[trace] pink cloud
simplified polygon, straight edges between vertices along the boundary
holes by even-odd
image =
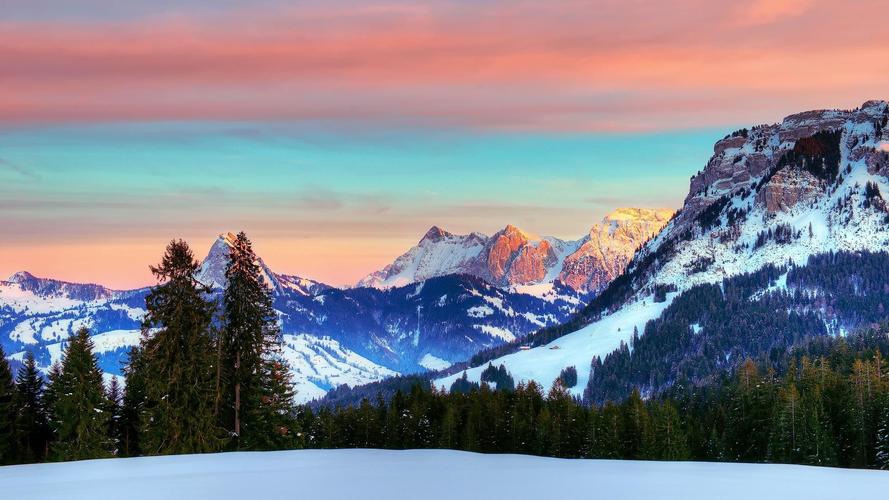
[[[889,87],[889,44],[882,35],[883,23],[831,2],[756,2],[745,13],[761,27],[738,27],[736,11],[697,0],[645,5],[616,1],[525,2],[393,4],[291,9],[284,8],[96,23],[0,22],[0,73],[4,90],[0,99],[0,122],[139,120],[308,120],[363,121],[379,124],[551,130],[628,130],[696,126],[779,118],[784,113],[808,107],[854,106]],[[795,18],[794,25],[772,29],[767,22],[798,15],[808,8],[811,15]]]
[[[811,8],[813,4],[813,0],[754,0],[751,2],[741,2],[737,8],[738,22],[742,25],[752,25],[767,24],[798,16],[802,14]]]

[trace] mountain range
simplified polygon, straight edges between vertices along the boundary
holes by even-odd
[[[747,357],[764,356],[821,335],[840,335],[885,319],[889,298],[889,209],[882,195],[889,189],[889,104],[870,100],[857,109],[810,111],[789,116],[780,123],[737,130],[715,143],[713,157],[692,177],[682,210],[618,209],[576,241],[537,236],[510,225],[492,235],[454,235],[434,225],[415,245],[389,265],[361,279],[355,288],[339,288],[299,277],[276,273],[259,260],[284,332],[285,353],[292,366],[300,401],[317,398],[340,384],[352,386],[382,381],[394,375],[434,370],[435,385],[446,388],[465,372],[468,380],[478,382],[487,364],[503,365],[516,382],[534,380],[548,387],[570,366],[576,369],[578,382],[570,392],[594,402],[620,399],[633,387],[652,394],[680,381],[696,383],[721,375]],[[34,350],[43,369],[60,358],[63,340],[79,326],[90,326],[104,372],[118,374],[129,347],[137,343],[146,289],[115,291],[97,285],[75,284],[18,273],[0,283],[0,340],[13,361]],[[198,278],[218,293],[225,282],[224,272],[231,235],[221,235],[202,262]]]
[[[454,235],[434,225],[417,244],[386,267],[370,274],[358,282],[358,287],[390,288],[450,274],[465,274],[478,277],[497,286],[510,287],[552,283],[558,281],[576,291],[595,293],[620,273],[641,245],[660,231],[673,215],[673,209],[620,208],[603,218],[602,222],[594,225],[588,234],[577,240],[567,241],[553,237],[542,237],[525,232],[510,224],[490,237],[480,233]]]
[[[517,381],[535,380],[548,388],[566,367],[576,367],[579,382],[571,391],[594,400],[619,399],[635,386],[645,391],[658,391],[680,380],[698,382],[730,368],[745,357],[765,355],[772,349],[784,349],[813,336],[842,334],[885,318],[884,307],[889,305],[889,255],[889,210],[882,194],[889,192],[889,107],[885,101],[868,101],[858,109],[811,111],[787,116],[781,123],[738,130],[717,142],[705,168],[693,175],[683,207],[661,231],[638,251],[627,268],[566,324],[541,330],[518,343],[497,347],[477,355],[466,372],[469,381],[478,381],[486,364],[503,365]],[[434,382],[446,388],[460,375],[460,371]]]
[[[292,368],[299,401],[322,397],[326,391],[341,384],[360,385],[398,374],[443,369],[482,350],[519,339],[541,328],[562,323],[587,302],[602,281],[623,269],[637,247],[653,235],[671,214],[666,210],[620,209],[593,228],[588,236],[573,242],[535,238],[510,225],[492,238],[480,235],[454,236],[433,227],[416,246],[386,269],[411,269],[386,286],[365,286],[342,289],[308,279],[274,272],[259,258],[264,281],[270,289],[284,335],[284,353]],[[114,291],[100,285],[69,283],[21,272],[0,283],[0,341],[13,363],[21,360],[26,351],[33,351],[42,370],[59,361],[65,340],[80,327],[90,327],[103,372],[119,376],[130,347],[138,344],[147,288]],[[228,252],[234,237],[231,233],[219,235],[202,262],[196,279],[218,294],[224,286]],[[476,240],[482,244],[471,262],[456,262],[454,245],[472,246]],[[557,246],[562,249],[556,261],[530,259],[527,255]],[[561,282],[562,262],[570,257],[579,263],[565,272],[572,285]],[[536,279],[517,280],[522,268]],[[488,269],[504,269],[498,280]]]

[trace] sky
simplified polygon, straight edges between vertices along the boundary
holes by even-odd
[[[889,39],[886,35],[882,1],[754,0],[732,2],[611,0],[586,1],[466,0],[397,1],[171,0],[0,0],[0,278],[23,269],[41,276],[127,288],[154,283],[147,266],[158,261],[170,238],[186,238],[201,258],[219,232],[245,230],[266,262],[275,270],[339,285],[351,283],[406,251],[433,224],[454,232],[494,232],[510,223],[534,233],[577,239],[611,209],[623,206],[680,207],[691,175],[704,167],[716,140],[739,127],[779,121],[788,114],[809,109],[856,107],[866,100],[889,97]]]

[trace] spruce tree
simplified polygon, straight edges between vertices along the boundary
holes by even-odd
[[[109,416],[110,414],[108,433],[113,445],[114,455],[120,455],[121,439],[122,407],[122,390],[115,375],[110,381],[107,393]]]
[[[0,347],[0,464],[7,464],[14,463],[17,459],[16,447],[17,437],[15,425],[15,409],[14,405],[15,391],[15,387],[12,374],[1,345]]]
[[[52,448],[52,457],[58,460],[77,460],[106,457],[110,455],[111,444],[107,434],[109,417],[102,377],[97,360],[93,352],[93,343],[86,328],[82,328],[70,338],[64,353],[60,373],[57,379],[53,381],[53,421],[57,439]]]
[[[270,293],[250,241],[244,232],[239,232],[232,244],[226,271],[227,284],[224,294],[224,325],[221,339],[223,406],[221,414],[225,428],[229,430],[234,449],[268,449],[284,447],[292,437],[292,420],[293,394],[288,367],[281,353],[281,336]]]
[[[57,419],[55,415],[55,408],[57,407],[59,382],[61,375],[61,365],[58,361],[52,364],[48,372],[43,397],[43,405],[45,412],[50,433],[49,437],[50,441],[55,440],[55,429],[57,429]]]
[[[21,460],[27,462],[41,461],[45,459],[49,437],[48,423],[43,399],[44,391],[44,385],[43,380],[37,369],[34,355],[29,351],[25,356],[23,365],[19,370],[16,380],[16,426],[20,441],[19,448],[21,455]]]
[[[187,244],[182,239],[169,243],[160,265],[150,267],[159,282],[146,297],[146,314],[143,320],[140,348],[142,358],[131,375],[144,381],[144,409],[140,417],[141,428],[140,445],[142,452],[148,455],[209,452],[220,448],[219,432],[214,414],[215,354],[211,337],[211,326],[214,304],[206,298],[206,290],[195,278],[199,265]]]
[[[135,347],[130,350],[128,363],[124,370],[125,384],[120,413],[119,436],[119,452],[121,456],[137,456],[142,453],[139,444],[139,436],[142,428],[141,424],[146,402],[143,358],[139,347]]]
[[[889,395],[887,395],[884,402],[876,439],[876,464],[880,469],[889,470]]]

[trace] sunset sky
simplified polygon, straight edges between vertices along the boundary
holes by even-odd
[[[405,251],[434,223],[454,232],[494,232],[509,222],[536,233],[577,239],[607,212],[618,206],[681,207],[690,176],[705,166],[715,140],[738,127],[779,120],[789,113],[818,108],[852,108],[869,99],[889,99],[889,42],[884,1],[551,1],[435,0],[427,2],[235,0],[0,0],[0,279],[18,270],[73,281],[92,281],[123,289],[153,283],[147,266],[158,261],[168,239],[182,236],[203,256],[218,232],[245,229],[271,268],[336,284],[351,283]]]

